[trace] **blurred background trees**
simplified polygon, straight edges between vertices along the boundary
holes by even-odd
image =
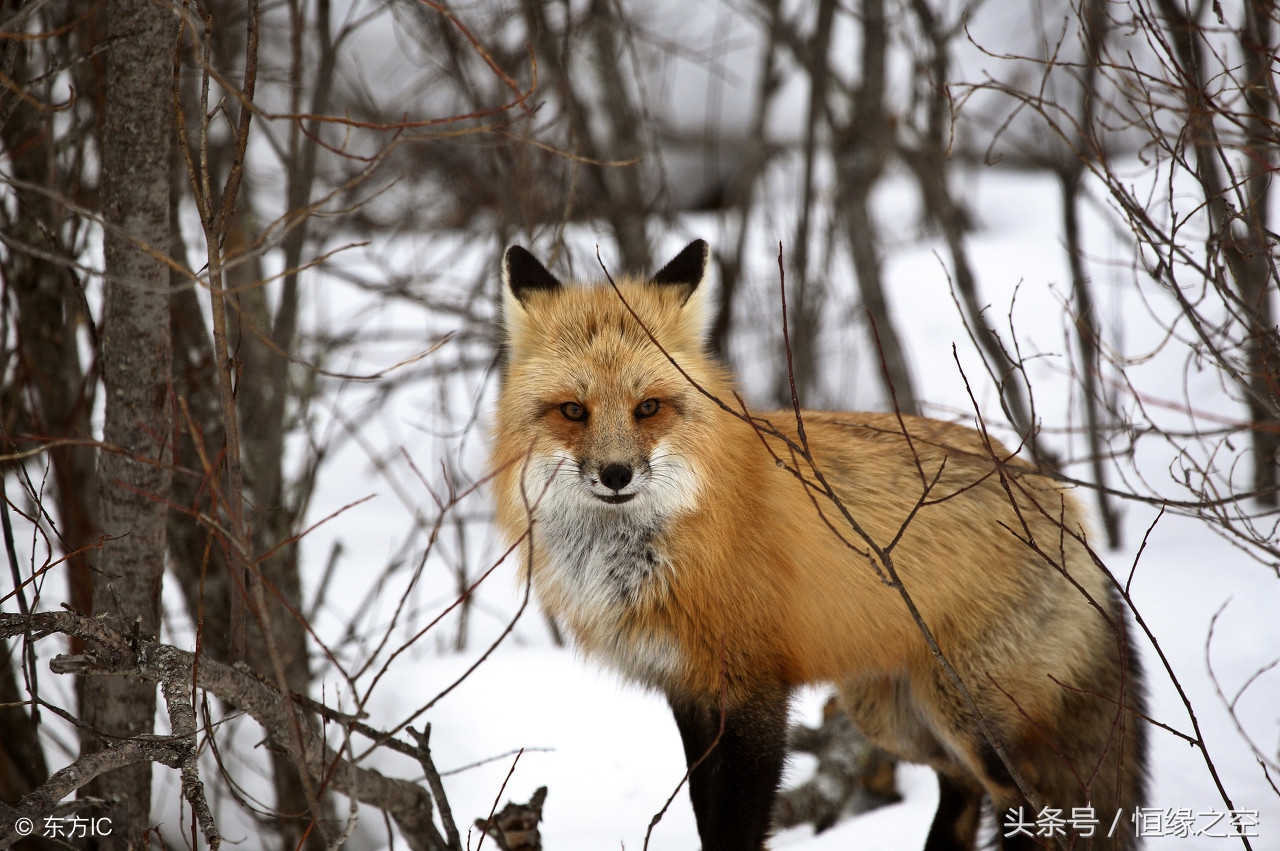
[[[716,253],[713,346],[747,375],[758,405],[791,398],[778,324],[778,245],[782,244],[796,388],[804,405],[877,407],[972,418],[929,403],[906,339],[908,296],[888,290],[885,263],[906,240],[931,239],[994,395],[987,416],[1041,463],[1090,488],[1107,544],[1119,545],[1127,500],[1199,517],[1270,571],[1280,562],[1275,526],[1280,436],[1271,179],[1277,160],[1276,9],[1268,2],[1047,0],[1011,6],[974,0],[726,0],[695,5],[598,0],[181,2],[0,2],[0,424],[9,614],[58,609],[102,616],[122,635],[166,640],[214,663],[245,666],[279,693],[323,700],[318,680],[342,683],[350,719],[369,711],[390,660],[421,639],[441,586],[448,590],[447,648],[501,636],[507,614],[484,610],[470,591],[498,554],[486,533],[486,505],[472,495],[483,474],[483,412],[493,375],[497,259],[507,243],[523,242],[565,276],[599,277],[595,247],[610,270],[645,270],[693,235],[711,239]],[[971,247],[975,216],[964,196],[978,168],[1050,175],[1059,187],[1071,419],[1048,430],[1009,306],[991,302]],[[16,806],[60,766],[146,729],[115,729],[109,712],[149,717],[86,670],[73,693],[51,681],[31,624],[10,635],[0,671],[0,802]],[[241,717],[226,693],[198,699],[205,782],[286,847],[326,847],[344,834],[347,805],[308,754],[334,716],[297,701],[270,738],[270,792],[233,783],[218,747],[233,747]],[[327,595],[354,542],[303,557],[318,485],[353,446],[403,505],[408,526],[378,552],[363,605],[334,606]],[[1189,373],[1210,370],[1241,412],[1199,411],[1190,383],[1151,400],[1129,378],[1124,316],[1103,314],[1094,278],[1105,270],[1108,285],[1135,287]],[[1083,209],[1102,210],[1128,254],[1102,260],[1079,223]],[[142,780],[105,779],[87,795],[131,794],[144,805],[123,820],[133,841],[151,824]],[[1152,481],[1138,465],[1145,450],[1170,456],[1168,479]],[[155,680],[131,681],[134,698],[155,701]],[[405,601],[376,623],[368,614],[387,599]],[[916,199],[883,203],[908,186]],[[85,653],[82,635],[62,649]]]

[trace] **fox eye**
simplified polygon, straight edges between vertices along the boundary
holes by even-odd
[[[646,418],[651,417],[657,413],[660,407],[659,399],[651,398],[640,403],[636,408],[634,413],[637,418]]]
[[[563,416],[570,421],[579,422],[584,421],[587,417],[587,409],[581,404],[574,402],[567,402],[560,405],[560,410]]]

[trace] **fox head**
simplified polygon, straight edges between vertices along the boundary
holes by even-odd
[[[733,398],[728,376],[706,350],[703,282],[710,253],[706,241],[692,243],[650,279],[623,278],[615,286],[563,284],[526,250],[512,245],[503,261],[503,343],[506,359],[496,418],[494,458],[500,496],[510,511],[603,519],[626,516],[641,522],[654,522],[694,505],[707,476],[693,450],[708,438],[712,415],[721,412],[699,389]]]

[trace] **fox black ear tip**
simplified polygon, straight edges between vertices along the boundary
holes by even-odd
[[[518,263],[527,259],[534,259],[531,253],[521,245],[513,243],[507,247],[503,253],[502,263],[504,270],[510,268],[514,263]]]
[[[502,268],[503,278],[510,290],[522,302],[524,294],[532,290],[554,290],[560,287],[560,281],[546,269],[533,254],[521,246],[513,244],[508,247],[503,255]]]
[[[710,259],[710,246],[707,240],[699,238],[692,241],[676,256],[688,255],[692,258],[700,258],[704,264]]]
[[[707,240],[701,239],[697,239],[689,243],[685,250],[691,252],[701,259],[702,264],[705,266],[710,261],[710,246]]]
[[[688,287],[691,291],[701,283],[710,257],[710,247],[706,240],[698,239],[690,243],[651,278],[653,283]]]

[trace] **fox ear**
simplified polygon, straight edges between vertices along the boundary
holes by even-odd
[[[530,252],[518,245],[512,245],[505,251],[502,267],[503,282],[506,289],[518,301],[523,304],[529,293],[536,290],[551,291],[561,288],[561,282],[544,267]]]
[[[652,277],[651,283],[668,286],[682,287],[686,290],[682,301],[686,301],[698,288],[704,279],[709,258],[709,244],[703,240],[694,240]]]

